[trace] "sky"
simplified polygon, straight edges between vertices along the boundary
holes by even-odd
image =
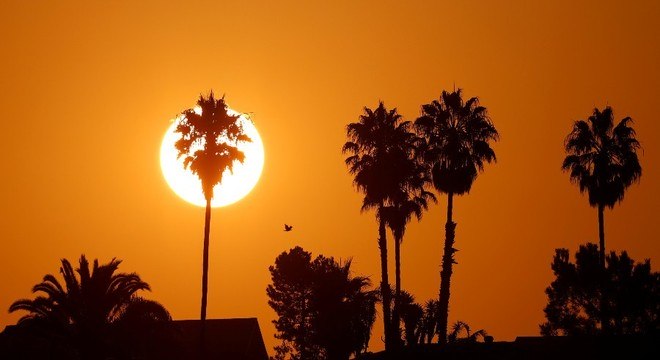
[[[298,245],[315,254],[353,259],[354,272],[379,282],[380,272],[375,213],[360,213],[361,195],[354,189],[341,152],[347,123],[356,122],[364,107],[376,107],[380,100],[410,121],[420,115],[420,106],[438,98],[441,91],[462,88],[466,97],[478,96],[502,137],[494,146],[498,162],[487,166],[468,195],[454,198],[457,258],[451,285],[449,323],[461,320],[502,340],[539,333],[554,248],[568,248],[573,254],[581,244],[598,240],[597,212],[561,170],[564,140],[575,120],[587,118],[595,107],[613,106],[617,120],[631,115],[641,144],[642,180],[627,191],[624,201],[604,214],[607,250],[627,250],[635,260],[651,259],[654,270],[660,257],[656,228],[660,212],[660,127],[657,106],[660,95],[660,2],[656,1],[288,1],[37,1],[0,0],[0,123],[2,167],[0,189],[0,328],[15,323],[21,314],[6,313],[13,300],[32,296],[30,290],[47,273],[57,273],[61,257],[76,261],[81,253],[105,263],[114,257],[124,260],[119,270],[139,273],[153,288],[148,296],[166,306],[176,320],[199,317],[204,210],[177,197],[164,181],[159,164],[159,146],[172,119],[212,88],[236,111],[250,112],[265,146],[265,163],[261,179],[251,193],[236,204],[212,210],[208,318],[257,317],[268,349],[272,354],[275,314],[267,305],[268,268],[280,253]],[[439,202],[409,227],[402,247],[402,286],[421,302],[437,297],[447,197],[439,195]],[[370,350],[383,349],[381,319],[375,325]],[[293,232],[282,232],[284,222],[294,225]]]

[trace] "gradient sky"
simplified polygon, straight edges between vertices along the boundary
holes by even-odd
[[[356,121],[364,106],[375,107],[380,99],[412,121],[419,115],[420,105],[437,98],[443,89],[463,88],[466,96],[479,96],[502,137],[494,147],[499,161],[479,176],[470,194],[454,199],[458,255],[451,288],[450,323],[460,319],[477,328],[484,328],[498,340],[511,340],[520,335],[537,335],[552,274],[549,266],[555,248],[568,247],[573,253],[581,243],[597,241],[597,212],[562,171],[563,141],[574,120],[586,118],[595,106],[612,105],[617,119],[631,115],[643,148],[641,182],[628,190],[624,202],[605,214],[607,249],[627,249],[634,259],[660,261],[657,227],[660,211],[660,125],[658,107],[660,96],[660,1],[544,1],[322,1],[38,1],[4,0],[0,3],[0,103],[4,115],[0,121],[2,168],[0,190],[0,327],[15,323],[19,315],[5,311],[13,300],[25,297],[45,273],[57,273],[60,258],[77,259],[82,253],[105,262],[115,257],[125,260],[119,270],[139,273],[152,287],[151,297],[163,303],[177,320],[199,317],[203,210],[178,198],[165,183],[159,166],[159,145],[171,119],[210,89],[225,94],[231,108],[251,113],[265,144],[266,160],[262,178],[252,193],[235,205],[213,210],[210,251],[209,318],[258,317],[269,352],[276,342],[265,290],[270,280],[268,269],[278,254],[298,244],[315,254],[353,259],[354,271],[380,281],[375,214],[360,214],[361,195],[354,190],[341,153],[347,123]],[[446,196],[409,227],[402,249],[403,286],[421,302],[437,296]],[[371,350],[383,349],[381,319],[375,325]],[[282,231],[284,221],[296,227],[290,234]]]

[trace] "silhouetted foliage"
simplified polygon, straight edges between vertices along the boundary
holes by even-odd
[[[486,331],[482,329],[472,332],[470,326],[466,323],[462,321],[457,321],[452,327],[452,331],[448,335],[448,343],[462,343],[460,342],[474,343],[476,342],[481,338],[483,342],[488,335]],[[465,336],[461,337],[464,332]]]
[[[400,339],[402,343],[409,347],[421,344],[431,343],[436,334],[438,315],[438,301],[430,298],[423,306],[415,301],[414,296],[405,290],[401,290],[399,302],[400,310],[400,321],[404,331]],[[392,294],[392,300],[395,300],[396,295]]]
[[[208,286],[208,260],[211,208],[211,201],[214,195],[214,187],[222,182],[222,177],[225,171],[232,170],[235,162],[244,162],[245,154],[238,147],[239,143],[252,141],[244,132],[239,115],[230,114],[229,109],[223,97],[216,100],[212,91],[207,98],[201,95],[197,103],[200,113],[193,109],[188,109],[182,112],[182,117],[175,130],[182,136],[175,144],[179,157],[183,157],[185,168],[190,170],[199,177],[206,202],[203,259],[201,313],[202,327],[202,340],[204,335],[204,321],[206,317],[206,313]]]
[[[499,136],[484,107],[479,104],[479,100],[475,96],[464,102],[462,98],[462,89],[451,92],[443,91],[439,99],[422,106],[422,114],[415,122],[415,126],[424,139],[421,153],[431,172],[434,187],[440,192],[448,194],[447,221],[445,227],[445,240],[443,252],[439,301],[439,317],[438,321],[439,343],[446,343],[447,325],[452,267],[455,262],[454,254],[457,250],[454,247],[456,223],[452,221],[453,203],[453,195],[461,195],[469,192],[479,172],[484,170],[484,164],[496,161],[495,153],[489,143],[498,140]]]
[[[637,154],[640,145],[635,136],[635,131],[630,125],[633,120],[629,117],[624,118],[615,127],[612,108],[608,106],[602,111],[595,107],[592,115],[586,120],[579,120],[575,122],[572,130],[565,140],[565,147],[567,155],[563,161],[562,170],[570,172],[571,181],[578,184],[581,192],[587,191],[590,205],[598,208],[599,222],[600,265],[605,266],[604,206],[613,208],[616,203],[623,200],[626,189],[641,177],[642,171]]]
[[[142,290],[150,290],[149,285],[134,273],[116,273],[121,261],[114,259],[100,266],[96,259],[91,270],[84,254],[80,259],[78,268],[74,270],[69,261],[62,258],[60,271],[64,281],[63,285],[55,276],[49,274],[43,277],[43,281],[33,287],[33,293],[43,293],[32,299],[22,299],[15,302],[9,308],[10,312],[23,310],[29,312],[19,320],[18,326],[25,336],[37,339],[45,344],[48,353],[55,357],[89,359],[131,358],[137,356],[145,357],[153,352],[154,346],[164,346],[154,341],[167,336],[171,319],[166,309],[157,302],[139,297],[136,293]]]
[[[419,158],[414,153],[410,152],[410,157],[397,166],[402,173],[403,182],[401,186],[401,195],[394,198],[391,205],[383,208],[383,216],[387,225],[392,231],[395,243],[395,290],[393,295],[394,303],[392,315],[393,331],[400,337],[400,309],[399,299],[403,298],[400,293],[401,289],[401,246],[406,229],[407,223],[411,220],[413,216],[420,220],[424,211],[428,209],[428,201],[437,202],[434,194],[425,190],[425,187],[430,180],[426,170],[422,163],[417,162]],[[419,142],[418,138],[414,138],[415,142]]]
[[[388,275],[386,234],[387,208],[391,207],[404,217],[390,217],[392,221],[404,222],[409,209],[403,211],[402,207],[412,205],[422,207],[427,198],[418,198],[422,194],[411,191],[417,187],[411,179],[423,172],[415,161],[410,161],[416,152],[417,136],[412,130],[412,124],[402,119],[395,109],[387,110],[381,101],[375,110],[364,107],[364,114],[359,117],[359,122],[347,124],[347,134],[348,140],[344,145],[342,151],[351,155],[345,161],[350,173],[354,176],[354,186],[364,194],[362,210],[376,209],[376,216],[379,223],[379,234],[378,243],[381,261],[381,295],[383,299],[383,315],[386,349],[391,349],[397,333],[392,329],[391,305]]]
[[[353,277],[350,270],[351,260],[341,264],[332,259],[320,255],[313,260],[310,253],[296,246],[288,252],[284,252],[277,257],[273,266],[269,267],[272,283],[267,288],[269,304],[278,315],[278,319],[273,321],[277,331],[276,338],[282,340],[281,344],[275,347],[276,354],[275,359],[348,359],[351,354],[358,354],[365,350],[369,341],[371,328],[375,320],[375,304],[378,299],[377,292],[368,289],[370,282],[367,277]]]
[[[606,257],[607,265],[605,270],[600,265],[599,248],[594,244],[581,245],[575,256],[575,263],[570,262],[568,249],[557,249],[551,267],[556,278],[547,289],[548,303],[544,310],[547,321],[540,325],[541,335],[594,335],[603,333],[603,321],[611,334],[657,334],[660,330],[660,273],[651,271],[650,259],[640,263],[635,263],[624,250],[619,256],[613,251]],[[602,319],[601,309],[603,298],[607,303],[607,319]]]

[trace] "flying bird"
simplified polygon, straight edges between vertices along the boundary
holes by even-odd
[[[284,224],[284,231],[287,232],[291,231],[293,227],[294,226],[290,225]]]

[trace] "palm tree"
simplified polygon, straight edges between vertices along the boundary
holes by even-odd
[[[33,293],[43,293],[33,299],[23,299],[15,301],[9,308],[10,313],[21,310],[29,312],[18,320],[20,326],[37,326],[49,332],[51,338],[64,336],[70,342],[70,346],[78,350],[83,359],[107,356],[118,349],[120,344],[113,343],[107,339],[116,339],[122,335],[120,329],[140,327],[151,328],[170,321],[171,317],[165,308],[157,302],[139,297],[136,293],[143,290],[150,290],[150,286],[134,273],[116,273],[121,261],[113,259],[107,264],[100,265],[95,259],[91,271],[87,260],[83,254],[79,261],[79,266],[75,271],[67,259],[61,259],[60,272],[64,280],[63,284],[53,275],[47,274],[40,283],[32,288]]]
[[[419,344],[422,333],[422,321],[424,314],[424,310],[421,305],[415,302],[414,296],[406,291],[402,290],[399,294],[399,305],[398,303],[401,318],[400,321],[403,322],[404,328],[404,337],[406,345],[410,347]]]
[[[401,260],[400,249],[406,229],[407,225],[414,215],[420,221],[424,211],[428,209],[428,201],[437,202],[434,194],[425,190],[425,186],[430,181],[422,164],[418,163],[416,158],[412,157],[398,169],[403,172],[403,178],[405,182],[401,187],[402,191],[401,196],[395,198],[392,205],[384,208],[384,217],[387,225],[392,231],[395,242],[395,281],[394,304],[392,315],[393,331],[400,334],[400,326],[401,272]]]
[[[416,127],[425,140],[425,144],[422,154],[430,169],[434,186],[440,193],[446,193],[448,197],[447,220],[445,227],[445,240],[442,260],[441,281],[439,299],[439,312],[438,327],[440,343],[446,343],[447,335],[447,325],[452,267],[455,262],[454,253],[458,250],[454,248],[456,223],[452,221],[453,203],[453,196],[468,193],[479,172],[483,171],[485,162],[491,163],[497,159],[490,145],[490,141],[497,141],[499,136],[487,113],[486,108],[480,105],[476,97],[463,101],[461,88],[452,92],[443,91],[439,99],[422,106],[422,114],[415,122]]]
[[[457,321],[452,327],[452,331],[448,337],[448,342],[453,343],[462,342],[473,343],[477,342],[478,338],[480,338],[485,341],[485,340],[488,335],[486,331],[482,329],[472,332],[470,326],[466,323],[462,321]],[[459,338],[459,336],[463,329],[466,335],[464,338]]]
[[[630,125],[633,120],[629,117],[624,118],[615,127],[612,108],[608,106],[602,112],[596,107],[587,121],[579,120],[575,122],[572,130],[565,140],[565,147],[567,154],[563,162],[562,169],[570,172],[570,180],[577,184],[581,192],[587,191],[590,205],[598,208],[600,264],[605,268],[605,250],[604,211],[605,207],[613,208],[616,203],[623,201],[625,190],[633,183],[640,179],[642,171],[637,154],[640,144],[635,137],[635,131]]]
[[[317,283],[313,285],[312,298],[309,304],[315,313],[312,322],[311,339],[323,348],[327,359],[348,359],[350,355],[359,356],[368,345],[370,332],[376,316],[375,309],[378,298],[378,292],[370,289],[372,281],[367,277],[353,275],[351,269],[352,260],[350,259],[342,264],[337,262],[334,258],[319,256],[314,261],[312,265],[316,272],[323,276],[316,279]]]
[[[423,308],[423,316],[421,320],[420,338],[419,340],[421,344],[428,344],[432,343],[434,337],[437,332],[437,325],[439,317],[438,313],[439,309],[438,301],[433,299],[429,299],[425,304]]]
[[[360,192],[364,193],[362,212],[375,208],[379,229],[378,245],[380,250],[381,270],[381,292],[383,308],[383,316],[385,332],[385,346],[387,351],[393,345],[394,335],[391,329],[390,292],[388,277],[385,208],[401,198],[403,193],[402,187],[405,182],[402,177],[405,172],[400,171],[401,164],[407,164],[411,153],[415,150],[411,145],[416,135],[411,132],[411,123],[402,119],[395,109],[387,110],[381,101],[375,110],[366,107],[358,122],[347,124],[347,134],[348,140],[343,147],[342,152],[351,154],[345,161],[354,179],[353,183]]]
[[[251,142],[250,138],[245,134],[238,115],[231,115],[223,97],[215,100],[212,90],[206,99],[202,94],[196,104],[201,110],[200,114],[194,109],[188,109],[182,112],[182,116],[176,130],[182,136],[175,144],[179,156],[184,158],[184,167],[191,170],[200,179],[206,204],[204,236],[201,312],[201,340],[203,344],[205,324],[208,288],[208,260],[211,208],[211,201],[214,195],[214,187],[222,182],[223,175],[227,169],[231,171],[235,163],[244,161],[246,155],[237,147],[240,142]]]

